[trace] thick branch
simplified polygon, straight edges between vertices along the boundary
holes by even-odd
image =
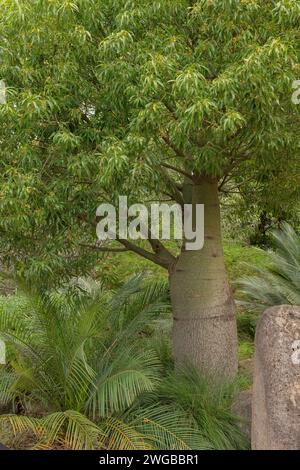
[[[118,241],[128,250],[129,250],[157,264],[166,269],[169,269],[172,261],[174,260],[175,262],[175,258],[170,254],[170,258],[165,258],[165,257],[158,254],[155,254],[148,251],[142,248],[127,240],[123,239],[119,239]]]
[[[169,264],[174,262],[175,258],[167,248],[157,239],[153,239],[151,233],[151,231],[149,231],[149,240],[148,240],[155,254],[156,253],[161,258],[165,259],[168,263]]]
[[[172,165],[164,163],[160,164],[165,168],[169,169],[178,173],[188,178],[193,181],[193,176],[189,173],[176,167],[175,167]]]
[[[119,253],[131,251],[168,270],[171,264],[175,259],[165,248],[161,243],[155,240],[155,242],[158,242],[156,252],[157,253],[152,253],[127,240],[119,239],[117,241],[122,244],[125,248],[107,247],[103,247],[95,245],[80,244],[80,246],[91,249],[97,251],[107,253]],[[152,247],[152,241],[153,240],[149,241]]]

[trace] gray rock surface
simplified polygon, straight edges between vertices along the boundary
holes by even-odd
[[[287,306],[273,307],[265,311],[257,326],[256,337],[255,341],[256,345],[254,372],[252,415],[252,450],[300,450],[300,307]]]

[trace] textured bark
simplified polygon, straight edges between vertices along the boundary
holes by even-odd
[[[300,450],[300,355],[299,351],[300,331],[300,307],[286,305],[267,309],[262,316],[257,326],[255,344],[255,357],[252,414],[252,450]]]
[[[185,202],[205,204],[205,244],[203,249],[198,251],[185,251],[184,247],[176,263],[170,273],[170,280],[171,296],[174,315],[173,344],[176,365],[189,361],[206,374],[213,374],[220,377],[233,377],[237,371],[237,336],[235,307],[233,298],[228,281],[225,267],[221,236],[219,203],[217,181],[203,179],[197,184],[187,185],[184,192]]]

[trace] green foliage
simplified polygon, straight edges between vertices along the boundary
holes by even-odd
[[[13,313],[2,306],[0,318],[0,337],[15,349],[15,367],[13,373],[14,381],[11,387],[11,399],[17,396],[22,398],[25,407],[30,407],[30,400],[39,401],[46,409],[83,411],[94,418],[106,416],[129,406],[140,393],[153,388],[159,367],[158,360],[153,352],[142,353],[136,349],[139,336],[147,324],[161,312],[166,310],[167,304],[161,300],[165,294],[165,284],[141,287],[141,277],[130,281],[111,297],[98,288],[92,292],[92,299],[83,294],[76,297],[61,293],[39,296],[30,292],[24,292],[18,302]]]
[[[118,194],[129,194],[129,202],[171,199],[182,203],[182,184],[187,177],[196,185],[208,176],[219,180],[225,214],[227,204],[232,206],[224,225],[230,220],[230,234],[236,236],[236,227],[245,226],[246,239],[264,210],[277,220],[297,220],[295,205],[299,200],[299,107],[291,104],[292,82],[299,77],[299,0],[118,0],[2,0],[0,23],[1,52],[0,75],[8,87],[8,103],[0,106],[0,232],[1,263],[16,269],[25,279],[44,287],[87,273],[103,278],[105,285],[117,289],[129,275],[144,271],[163,281],[141,287],[136,279],[113,295],[80,281],[80,288],[36,295],[18,295],[12,306],[9,299],[1,304],[0,333],[7,343],[10,367],[1,371],[0,400],[3,404],[21,404],[29,415],[2,417],[17,431],[31,431],[40,446],[82,448],[182,448],[190,447],[240,448],[245,447],[229,409],[231,392],[205,383],[191,371],[171,374],[172,361],[169,344],[163,338],[169,333],[170,317],[164,297],[166,273],[146,260],[138,264],[135,254],[105,255],[95,249],[95,209],[102,201],[116,203]],[[299,239],[286,225],[283,232],[274,235],[277,248],[275,255],[234,243],[225,243],[226,261],[231,281],[248,274],[243,283],[242,296],[247,309],[239,312],[240,358],[250,357],[256,318],[250,311],[279,303],[299,303]],[[163,372],[170,373],[160,405],[143,404],[144,397],[155,394]],[[176,255],[180,246],[171,242],[167,247]],[[153,249],[143,242],[138,246]],[[251,261],[256,267],[244,266]]]
[[[230,280],[233,282],[237,281],[240,277],[249,274],[253,273],[253,265],[261,267],[265,265],[267,261],[267,257],[264,251],[255,247],[244,246],[240,243],[233,241],[229,240],[224,242],[224,250],[226,266],[229,274]]]
[[[90,296],[82,292],[86,286],[81,282],[81,293],[53,293],[41,296],[23,289],[14,305],[13,313],[3,305],[0,317],[0,336],[14,351],[10,366],[1,370],[0,397],[2,406],[18,400],[26,410],[26,416],[2,415],[0,419],[2,426],[9,422],[15,433],[27,431],[34,433],[38,446],[52,446],[58,444],[72,449],[106,447],[108,441],[113,449],[156,448],[170,445],[180,448],[189,448],[190,442],[201,447],[201,437],[186,424],[182,413],[164,408],[154,410],[147,408],[130,414],[130,409],[141,394],[153,391],[159,380],[160,364],[155,352],[138,347],[147,325],[168,308],[165,301],[166,287],[164,283],[153,283],[143,286],[141,277],[131,280],[111,297],[96,286],[89,285]],[[42,410],[42,414],[49,413],[46,417],[39,417],[38,410]],[[28,417],[29,413],[38,417]]]
[[[242,310],[241,312],[238,312],[237,321],[238,331],[240,340],[252,341],[254,340],[257,317],[257,316],[252,313],[254,312],[250,312],[246,310]]]
[[[104,291],[98,283],[81,279],[68,289],[40,294],[20,284],[17,296],[5,299],[1,302],[0,323],[0,338],[4,340],[9,348],[8,366],[0,369],[0,406],[22,407],[22,414],[5,414],[0,416],[0,431],[18,436],[17,447],[44,449],[60,448],[77,449],[110,449],[119,450],[158,449],[231,449],[247,447],[247,441],[239,429],[239,422],[230,411],[233,399],[238,389],[236,384],[216,384],[203,379],[192,368],[172,373],[172,363],[169,344],[167,340],[169,324],[164,318],[169,306],[167,301],[168,295],[165,282],[146,281],[140,276],[130,280],[114,293]]]
[[[244,340],[240,342],[239,347],[238,355],[240,360],[250,359],[253,356],[254,352],[254,346],[253,342],[252,342]]]
[[[107,200],[114,202],[119,193],[128,194],[130,202],[170,198],[180,201],[183,178],[188,173],[196,185],[204,174],[221,180],[222,190],[231,192],[235,188],[247,202],[255,195],[256,205],[277,205],[299,196],[299,108],[291,103],[292,83],[299,75],[298,0],[209,1],[159,0],[98,0],[86,1],[3,0],[0,22],[1,52],[0,76],[8,85],[8,103],[0,107],[1,159],[0,229],[2,258],[28,278],[43,279],[43,284],[87,272],[103,255],[85,246],[95,244],[95,211],[99,203]]]
[[[204,436],[214,449],[247,449],[249,444],[245,436],[241,431],[239,427],[239,421],[233,414],[231,410],[233,400],[237,393],[239,387],[237,382],[227,383],[220,384],[203,378],[194,368],[189,367],[185,367],[180,370],[169,374],[163,382],[158,393],[158,397],[162,400],[177,406],[179,405],[181,409],[190,414],[192,418],[196,421]]]
[[[156,279],[167,280],[167,274],[164,269],[156,265],[145,259],[141,259],[135,254],[131,252],[127,252],[118,254],[113,253],[108,256],[95,271],[102,278],[102,272],[108,270],[111,272],[109,278],[113,285],[117,285],[122,280],[137,274],[142,271],[146,273],[152,278]],[[252,264],[262,267],[267,263],[268,257],[264,251],[255,247],[249,246],[244,246],[239,240],[225,239],[224,244],[224,250],[226,266],[230,279],[232,283],[236,282],[239,278],[248,274],[253,274],[254,270]],[[175,242],[166,242],[167,249],[174,252],[178,249]],[[114,275],[114,280],[111,274],[112,270]]]
[[[240,290],[243,296],[242,304],[253,311],[261,312],[270,306],[287,304],[298,305],[300,304],[299,282],[300,278],[300,240],[298,235],[289,224],[284,224],[282,230],[277,230],[272,233],[272,237],[274,244],[274,252],[268,252],[269,263],[264,267],[256,270],[256,275],[243,278],[240,283]]]

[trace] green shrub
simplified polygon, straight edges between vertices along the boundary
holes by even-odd
[[[17,435],[25,432],[31,434],[36,447],[45,448],[60,446],[64,448],[81,449],[103,448],[120,449],[178,448],[182,449],[207,447],[205,440],[181,410],[176,410],[166,405],[159,407],[145,406],[136,410],[135,403],[143,393],[154,391],[160,380],[161,365],[155,351],[140,346],[146,328],[161,314],[168,310],[166,283],[157,282],[145,285],[140,277],[131,280],[113,295],[102,290],[100,286],[88,286],[81,283],[81,289],[74,294],[58,292],[42,295],[23,289],[14,300],[14,309],[7,308],[7,303],[2,305],[0,316],[0,337],[14,350],[14,360],[8,367],[2,368],[0,378],[0,404],[5,405],[17,402],[22,404],[24,416],[4,415],[0,417],[1,428],[10,425]],[[89,287],[89,295],[84,294],[85,287]]]
[[[196,370],[192,367],[185,366],[175,372],[171,372],[163,381],[156,396],[156,399],[177,407],[189,414],[191,418],[195,421],[204,438],[208,441],[213,449],[247,449],[249,445],[248,440],[239,427],[240,421],[232,412],[232,404],[240,388],[238,381],[223,383],[217,383],[213,379],[209,380],[205,378]]]
[[[139,276],[130,280],[115,292],[108,292],[95,283],[81,280],[70,289],[44,294],[39,294],[21,286],[16,297],[4,299],[0,306],[0,336],[10,348],[10,360],[8,366],[0,369],[0,405],[12,406],[23,415],[9,414],[0,416],[0,434],[10,428],[18,438],[25,435],[25,442],[18,440],[16,447],[52,448],[132,450],[137,449],[204,449],[245,448],[247,444],[230,409],[234,395],[232,386],[208,383],[194,371],[174,373],[169,337],[169,317],[168,290],[165,282],[146,282]]]

